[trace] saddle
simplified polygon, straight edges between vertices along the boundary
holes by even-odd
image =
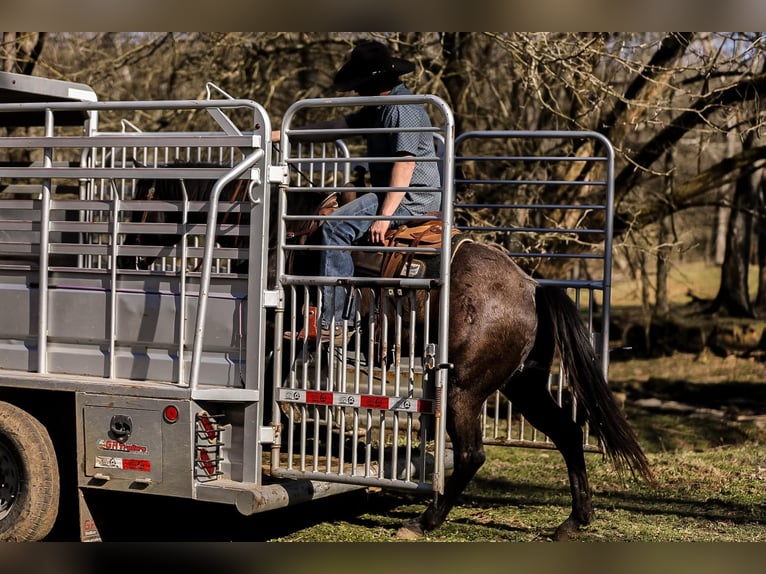
[[[412,252],[391,250],[378,252],[363,252],[357,251],[352,253],[357,275],[391,278],[397,277],[416,278],[422,278],[438,272],[438,254],[420,254]],[[391,248],[411,248],[418,247],[440,249],[442,245],[442,224],[438,221],[429,221],[418,224],[412,225],[402,225],[387,232],[384,246]],[[458,235],[459,231],[452,230],[452,238]]]
[[[395,278],[393,277],[421,278],[438,274],[439,264],[439,255],[422,254],[390,250],[392,251],[352,251],[356,276]],[[442,223],[433,219],[425,222],[402,225],[387,232],[384,246],[393,248],[420,247],[438,249],[442,248]],[[322,224],[322,220],[310,219],[291,223],[287,231],[287,238],[304,245]],[[327,196],[316,209],[316,215],[330,215],[342,204],[347,201],[336,192]],[[452,233],[453,241],[460,233],[454,229]],[[439,211],[427,215],[440,216]]]

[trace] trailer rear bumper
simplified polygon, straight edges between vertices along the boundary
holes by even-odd
[[[285,481],[267,485],[258,485],[227,480],[218,480],[196,486],[196,499],[209,502],[233,504],[241,514],[248,516],[258,513],[285,507],[365,488],[366,487],[354,484],[334,483],[303,479]]]

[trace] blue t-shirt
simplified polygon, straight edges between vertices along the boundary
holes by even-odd
[[[403,105],[387,105],[367,106],[346,117],[347,124],[354,129],[377,128],[416,128],[431,127],[431,122],[424,106],[420,104],[407,104]],[[434,136],[432,132],[401,131],[366,134],[369,157],[391,157],[403,155],[412,155],[416,157],[435,156]],[[441,209],[441,192],[423,192],[410,190],[400,204],[413,214],[423,214]],[[410,183],[412,187],[430,187],[439,188],[441,184],[437,161],[416,161],[415,168]],[[389,187],[393,163],[389,162],[371,162],[369,168],[372,187]],[[410,91],[401,82],[391,90],[390,95],[411,95]]]

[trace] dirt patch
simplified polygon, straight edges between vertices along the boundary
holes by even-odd
[[[720,357],[705,349],[702,353],[676,353],[662,357],[612,361],[609,370],[610,385],[623,401],[632,424],[650,451],[661,452],[677,449],[699,450],[749,441],[766,442],[766,363],[753,357],[745,358],[732,355]]]
[[[681,353],[655,358],[612,361],[609,371],[610,383],[619,391],[630,394],[634,400],[651,398],[663,401],[675,401],[684,405],[717,410],[732,416],[739,414],[766,415],[766,363],[753,357],[744,358],[733,355],[722,357],[706,351],[699,354]]]

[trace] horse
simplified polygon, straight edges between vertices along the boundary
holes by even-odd
[[[454,255],[450,275],[449,362],[447,412],[447,430],[453,446],[454,468],[446,483],[443,495],[435,498],[420,516],[402,526],[397,534],[401,538],[418,538],[442,524],[460,495],[485,461],[480,416],[483,403],[499,389],[527,421],[550,438],[565,460],[572,500],[571,514],[555,529],[554,540],[573,539],[581,528],[591,523],[594,514],[583,449],[583,423],[587,422],[617,470],[653,482],[650,466],[636,435],[608,386],[584,322],[575,304],[562,288],[539,283],[527,274],[499,248],[475,242],[465,242]],[[583,414],[581,421],[574,421],[569,413],[552,398],[546,384],[556,352],[563,359],[562,371]]]
[[[138,179],[135,185],[134,199],[142,201],[160,200],[167,201],[208,201],[215,180],[195,179],[185,180],[158,178],[156,179]],[[175,245],[181,240],[181,233],[144,233],[140,234],[126,234],[123,245],[146,245],[168,247]],[[130,217],[131,223],[171,223],[179,226],[184,223],[181,211],[133,210]],[[247,189],[249,184],[246,180],[238,179],[227,184],[221,192],[220,200],[224,202],[243,203],[247,201]],[[148,270],[156,260],[158,256],[145,255],[133,257],[122,255],[117,258],[117,268],[122,269]],[[249,214],[240,211],[236,213],[222,212],[218,217],[218,225],[233,224],[247,227],[249,220]],[[247,238],[223,234],[215,238],[222,247],[246,247]],[[221,167],[216,164],[178,162],[161,166],[160,168],[192,168]],[[186,225],[197,225],[206,223],[206,213],[194,211],[187,215]],[[235,260],[231,271],[242,273],[247,273],[247,260]]]
[[[525,272],[501,248],[474,241],[461,242],[453,257],[450,277],[447,422],[447,431],[453,447],[454,467],[446,482],[443,494],[436,497],[418,517],[402,525],[396,534],[401,539],[415,539],[440,526],[466,487],[486,460],[482,437],[481,410],[486,400],[499,389],[526,420],[549,438],[561,454],[566,464],[572,501],[571,514],[555,529],[554,540],[574,539],[581,528],[591,523],[594,513],[583,448],[583,425],[587,423],[618,471],[653,483],[652,471],[636,435],[608,385],[585,324],[573,300],[559,287],[540,283]],[[562,358],[562,370],[582,414],[577,421],[551,397],[547,384],[555,355]],[[165,199],[179,195],[169,184],[155,187],[155,197]],[[200,199],[211,186],[205,185],[193,194]],[[138,189],[144,189],[145,183],[139,182]],[[270,266],[270,275],[277,271]]]

